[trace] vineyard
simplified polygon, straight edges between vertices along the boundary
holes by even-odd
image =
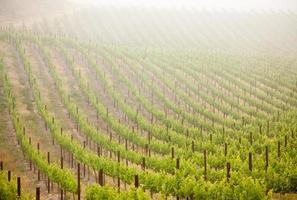
[[[4,149],[0,155],[0,199],[85,199],[89,200],[104,199],[188,199],[275,199],[277,195],[297,192],[297,75],[296,44],[289,46],[290,42],[296,42],[296,35],[289,41],[274,38],[272,31],[268,34],[278,42],[274,49],[267,48],[271,41],[266,38],[266,44],[255,48],[249,47],[260,43],[258,38],[249,36],[239,45],[241,39],[230,41],[230,50],[225,48],[227,40],[223,39],[218,43],[206,42],[197,48],[186,46],[192,41],[182,40],[182,46],[177,47],[178,32],[173,32],[164,43],[171,45],[161,46],[162,38],[153,35],[150,41],[143,32],[131,33],[129,40],[124,40],[125,31],[118,31],[118,42],[113,33],[106,29],[102,30],[90,19],[101,18],[90,14],[83,23],[80,14],[76,20],[86,32],[74,30],[75,25],[66,17],[60,20],[60,25],[50,22],[36,24],[34,28],[6,26],[1,28],[0,35],[0,148]],[[296,25],[296,14],[283,14],[279,20],[289,26]],[[273,20],[278,17],[274,13],[261,15],[260,20]],[[208,27],[200,37],[201,41],[209,33],[209,39],[216,35],[210,31],[213,27]],[[252,18],[255,28],[247,33],[252,35],[260,22]],[[277,30],[272,22],[267,30]],[[200,14],[206,21],[211,14]],[[20,172],[14,175],[13,166]],[[235,30],[240,35],[246,30]],[[227,37],[229,31],[221,33]],[[107,16],[105,12],[96,15]],[[154,32],[148,27],[148,34]],[[205,21],[197,27],[209,23]],[[137,27],[141,24],[128,25]],[[100,39],[95,42],[96,35]]]

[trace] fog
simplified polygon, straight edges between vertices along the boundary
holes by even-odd
[[[47,34],[65,35],[87,41],[93,41],[102,43],[140,46],[162,46],[211,48],[229,50],[234,49],[238,50],[247,49],[254,50],[259,49],[263,52],[268,51],[277,51],[282,48],[290,51],[295,48],[297,37],[296,17],[297,13],[297,2],[292,0],[252,0],[248,1],[228,0],[220,0],[198,1],[190,0],[186,1],[178,0],[153,0],[149,1],[141,0],[84,0],[46,1],[26,0],[27,3],[19,4],[17,0],[9,0],[2,3],[0,18],[1,25],[10,24],[25,25],[34,31]]]
[[[297,11],[297,2],[293,0],[245,0],[247,1],[241,0],[189,0],[185,1],[181,0],[149,0],[151,1],[145,0],[99,0],[101,1],[95,0],[69,0],[78,4],[93,5],[106,5],[124,7],[134,7],[132,6],[141,7],[152,7],[168,9],[169,8],[176,8],[185,9],[183,8],[216,10],[225,9],[233,9],[239,11],[256,10],[261,11],[265,10],[282,11],[290,10]]]

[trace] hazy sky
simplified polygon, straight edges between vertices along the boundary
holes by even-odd
[[[288,10],[288,9],[292,10],[297,11],[297,0],[69,0],[74,1],[78,3],[91,4],[107,5],[120,6],[151,6],[165,8],[174,7],[180,8],[187,7],[202,9],[204,8],[209,9],[219,9],[223,8],[227,9],[246,10],[251,10],[249,9],[258,10]]]

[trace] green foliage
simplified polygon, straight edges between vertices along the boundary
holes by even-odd
[[[124,183],[133,184],[134,175],[139,174],[140,187],[154,193],[159,193],[164,196],[178,196],[182,198],[199,199],[270,199],[272,192],[296,192],[297,185],[296,158],[296,142],[293,135],[296,131],[297,116],[295,110],[291,112],[283,112],[279,115],[274,115],[278,110],[288,108],[282,103],[288,100],[293,106],[296,102],[293,97],[284,98],[275,91],[270,92],[277,97],[271,98],[265,94],[266,88],[259,86],[259,90],[254,91],[251,89],[254,79],[242,75],[239,69],[231,66],[238,60],[226,61],[224,70],[216,66],[212,56],[200,54],[201,59],[194,62],[183,59],[179,60],[173,51],[166,55],[151,52],[152,56],[150,62],[140,58],[137,51],[116,50],[106,47],[95,47],[86,44],[82,45],[76,41],[67,38],[37,37],[29,33],[21,36],[13,36],[17,48],[29,79],[39,113],[43,120],[47,123],[52,134],[58,144],[67,151],[73,153],[75,159],[96,171],[102,168],[108,176],[119,177]],[[52,116],[44,107],[44,103],[39,95],[40,91],[28,59],[23,51],[21,46],[22,40],[33,41],[37,46],[55,83],[56,88],[61,99],[68,112],[79,125],[81,132],[105,149],[115,153],[120,152],[121,157],[139,165],[144,157],[135,151],[125,149],[123,145],[113,141],[90,125],[81,111],[77,112],[77,105],[69,99],[70,95],[63,88],[63,80],[56,71],[46,45],[51,45],[58,48],[66,60],[75,79],[80,88],[100,117],[115,132],[121,137],[132,143],[144,148],[148,145],[152,151],[162,154],[161,158],[155,155],[145,157],[147,172],[133,167],[128,167],[109,158],[99,157],[89,150],[85,149],[78,143],[71,140],[67,134],[60,135],[60,121],[52,122]],[[21,133],[23,125],[15,108],[8,80],[5,87],[7,97],[19,140],[25,153],[38,167],[45,174],[67,191],[76,192],[77,186],[72,174],[66,170],[62,170],[54,164],[48,165],[43,157],[37,154]],[[149,144],[146,138],[133,131],[125,124],[119,122],[116,116],[110,113],[107,115],[106,107],[94,89],[90,87],[88,79],[74,65],[73,55],[69,49],[79,52],[86,61],[90,68],[96,71],[100,83],[109,96],[126,116],[142,130],[150,133],[154,138]],[[156,118],[160,124],[150,123],[145,116],[123,100],[123,95],[115,89],[115,81],[103,72],[102,68],[88,52],[93,50],[99,54],[110,68],[110,73],[116,80],[128,88],[136,102],[144,108],[148,113]],[[86,188],[86,199],[149,199],[142,189],[119,193],[115,190],[107,186],[101,187],[95,185]],[[151,90],[167,108],[171,109],[173,113],[178,115],[179,120],[172,116],[168,116],[157,107],[153,105],[144,94],[140,94],[139,89],[126,75],[119,65],[117,59],[129,64],[133,72],[143,81],[146,88]],[[174,101],[162,93],[161,89],[150,83],[150,78],[148,74],[152,74],[162,82],[172,93],[180,98],[189,107],[196,112],[187,112]],[[198,103],[191,97],[191,93],[197,94],[210,107],[230,115],[226,119],[218,112],[214,112]],[[180,157],[180,169],[176,170],[176,160],[170,158],[171,147],[175,147],[175,157]],[[269,146],[269,165],[266,173],[265,169],[265,146]],[[231,179],[226,181],[226,162],[231,162]],[[207,152],[207,168],[206,181],[204,177],[204,166],[203,149]],[[253,171],[249,170],[248,153],[253,155]],[[260,80],[262,84],[271,87],[276,86],[268,80]],[[283,138],[290,136],[290,143],[286,148],[283,144]],[[221,91],[219,87],[230,90],[231,96]],[[208,79],[213,81],[221,87],[212,85],[208,87]],[[195,141],[195,153],[190,149],[191,141]],[[224,155],[224,143],[228,144],[228,154]],[[175,82],[183,83],[186,91],[181,87],[176,87]],[[209,70],[199,66],[204,63],[210,65]],[[224,103],[217,102],[212,96],[220,97]],[[250,105],[244,106],[238,103],[239,99]],[[282,142],[279,157],[277,143]],[[196,86],[207,87],[207,92]],[[235,91],[234,85],[242,89]],[[252,132],[252,143],[249,139]],[[228,60],[228,56],[220,55]],[[250,91],[250,95],[246,95],[246,91]],[[212,126],[211,119],[216,124]],[[202,126],[204,131],[199,131]],[[110,55],[115,55],[115,59]],[[288,89],[288,85],[283,89]]]
[[[17,188],[16,177],[11,177],[11,181],[9,182],[7,179],[7,171],[0,171],[0,194],[1,200],[12,200],[16,199],[23,200],[27,200],[32,199],[26,193],[25,195],[23,191],[22,194],[21,198],[18,198],[17,195]]]
[[[107,186],[100,187],[99,185],[91,185],[93,186],[89,186],[86,191],[86,200],[149,200],[150,198],[144,193],[142,189],[131,189],[126,192],[123,192],[119,193],[111,187]]]

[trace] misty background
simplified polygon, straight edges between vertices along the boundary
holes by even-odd
[[[147,1],[143,0],[70,0],[60,1],[54,0],[50,1],[44,0],[24,0],[21,5],[18,0],[0,0],[0,23],[3,27],[12,25],[16,27],[29,29],[44,34],[51,34],[67,36],[81,39],[87,41],[91,41],[109,44],[116,44],[132,46],[149,46],[189,48],[189,47],[222,50],[247,50],[252,52],[291,53],[295,52],[297,40],[297,2],[292,0],[254,0],[246,1],[224,0],[196,1],[190,0],[186,1],[176,0]]]

